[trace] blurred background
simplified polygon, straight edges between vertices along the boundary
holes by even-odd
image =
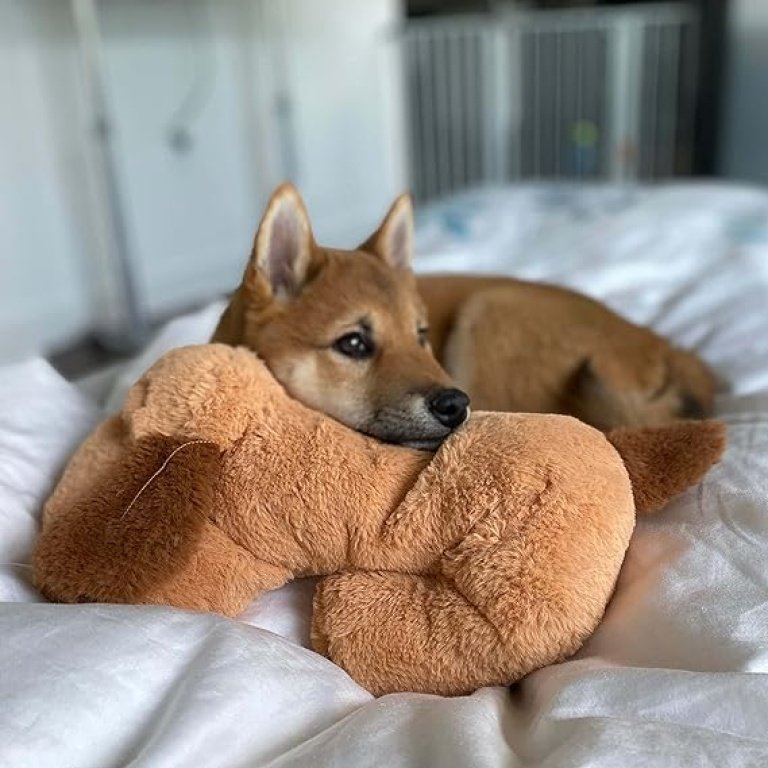
[[[542,180],[655,184],[675,177],[714,176],[760,184],[768,183],[768,97],[768,2],[764,0],[694,0],[664,3],[449,0],[0,0],[0,363],[45,353],[69,374],[137,349],[160,321],[226,294],[238,282],[262,208],[272,188],[283,179],[293,179],[305,197],[319,241],[352,248],[379,220],[393,197],[407,187],[423,205],[468,188]]]

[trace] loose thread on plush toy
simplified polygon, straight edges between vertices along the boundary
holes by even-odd
[[[199,444],[214,444],[214,441],[200,439],[186,442],[176,447],[157,470],[152,474],[135,495],[120,517],[121,521],[126,516],[144,492],[150,485],[165,469],[176,454],[183,449],[189,446]]]

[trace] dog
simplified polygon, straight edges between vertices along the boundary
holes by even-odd
[[[285,183],[273,193],[257,232],[243,278],[222,315],[211,341],[248,347],[259,355],[290,395],[358,431],[388,442],[431,451],[468,418],[470,406],[484,410],[566,413],[601,429],[657,425],[674,420],[707,416],[712,407],[716,378],[695,354],[677,348],[648,329],[630,323],[596,301],[565,288],[499,277],[415,276],[411,269],[413,245],[413,210],[409,194],[397,198],[377,230],[354,251],[325,248],[315,242],[304,203],[294,186]]]

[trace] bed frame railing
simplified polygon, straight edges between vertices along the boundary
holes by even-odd
[[[688,173],[691,169],[697,28],[697,14],[688,6],[673,3],[614,8],[496,13],[492,15],[409,21],[404,30],[404,51],[407,82],[409,134],[413,191],[423,201],[479,184],[528,179],[655,179]]]

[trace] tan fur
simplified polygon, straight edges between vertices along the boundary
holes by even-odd
[[[721,423],[712,421],[700,423],[683,422],[663,427],[649,427],[635,430],[627,429],[614,430],[608,434],[608,439],[621,455],[633,486],[636,511],[641,514],[656,512],[672,497],[683,491],[687,485],[687,478],[703,475],[711,465],[717,461],[725,446],[725,434]],[[654,434],[662,434],[664,439],[654,440]],[[710,431],[710,437],[704,437],[705,431]]]
[[[601,429],[662,424],[677,419],[711,414],[716,381],[706,365],[690,352],[676,348],[648,329],[631,324],[598,302],[571,291],[554,286],[495,277],[424,276],[417,283],[429,312],[433,350],[460,387],[469,393],[474,407],[484,410],[567,413]]]
[[[375,694],[407,689],[444,694],[465,693],[483,685],[509,683],[536,668],[571,655],[598,624],[613,589],[635,521],[633,496],[652,507],[696,481],[723,450],[722,426],[703,423],[623,434],[610,438],[572,418],[556,415],[476,414],[434,454],[388,445],[354,432],[289,397],[253,353],[219,344],[175,350],[160,361],[131,389],[121,414],[97,428],[75,455],[46,506],[43,529],[34,557],[34,582],[51,600],[159,603],[236,615],[259,593],[302,575],[328,575],[316,592],[312,634],[314,645]],[[679,447],[687,451],[689,459],[674,460]],[[620,455],[626,452],[630,475]]]
[[[387,430],[377,423],[377,414],[389,412],[402,428],[402,440],[393,435],[392,442],[418,442],[420,430],[431,431],[417,398],[437,387],[450,386],[449,376],[470,396],[474,409],[571,414],[600,429],[661,424],[679,418],[699,417],[711,413],[715,386],[714,376],[694,354],[676,348],[648,329],[633,325],[597,302],[567,289],[506,278],[427,276],[415,280],[410,270],[414,220],[409,196],[399,196],[379,228],[355,252],[322,248],[315,243],[304,204],[294,188],[285,184],[274,193],[257,234],[243,281],[226,309],[212,340],[252,348],[294,397],[356,429],[387,439]],[[365,317],[370,318],[380,353],[367,362],[345,360],[333,350],[333,341]],[[295,258],[276,287],[271,251],[286,252],[274,246],[273,224],[281,211],[285,222],[278,234],[293,226]],[[431,348],[419,344],[417,331],[429,318]],[[447,373],[436,363],[432,349]]]

